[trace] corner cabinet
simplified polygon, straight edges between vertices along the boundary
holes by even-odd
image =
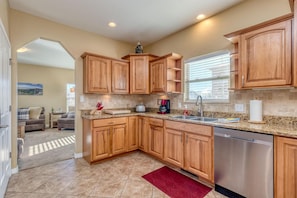
[[[81,56],[83,59],[83,85],[84,93],[93,93],[106,94],[110,93],[121,94],[129,94],[129,62],[124,60],[120,60],[114,59],[107,57],[89,53],[85,53]]]
[[[161,57],[157,59],[150,62],[150,93],[181,93],[182,85],[181,79],[182,65],[181,60],[182,62],[182,56],[178,54],[174,53],[169,54]]]
[[[164,151],[164,160],[170,163],[186,170],[200,177],[213,183],[214,179],[213,138],[213,128],[209,126],[179,122],[165,120]]]
[[[231,83],[233,81],[234,86],[230,88],[237,89],[246,89],[258,87],[269,87],[288,86],[292,85],[292,14],[291,14],[272,20],[232,33],[225,35],[235,46],[235,53],[231,53]]]
[[[296,189],[297,183],[297,139],[291,138],[275,136],[275,160],[274,158],[275,163],[275,171],[274,175],[275,187],[274,197],[277,198],[293,197],[297,197],[297,187]]]
[[[158,57],[158,56],[153,55],[149,54],[130,54],[121,58],[127,60],[128,60],[130,65],[130,94],[149,94],[149,62],[154,59]]]
[[[139,149],[143,151],[144,152],[148,152],[148,137],[149,123],[149,119],[147,117],[143,117],[142,116],[138,117],[137,130],[138,128],[138,139]]]
[[[137,150],[138,148],[138,117],[136,116],[130,116],[132,117],[128,117],[128,124],[127,141],[127,150],[130,151]]]
[[[91,163],[119,154],[127,152],[126,138],[127,132],[127,117],[121,118],[105,119],[93,120],[83,119],[83,156],[85,160]]]

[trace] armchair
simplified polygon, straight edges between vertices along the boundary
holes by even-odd
[[[66,129],[70,129],[74,130],[75,126],[75,112],[69,112],[65,114],[64,114],[57,120],[58,130],[61,130],[62,128]]]

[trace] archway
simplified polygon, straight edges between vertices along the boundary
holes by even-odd
[[[17,50],[18,74],[18,109],[30,107],[29,121],[21,120],[25,126],[25,133],[24,137],[18,137],[25,139],[23,152],[18,161],[19,169],[26,169],[66,159],[72,158],[74,154],[75,132],[73,123],[73,129],[58,130],[56,123],[58,118],[70,111],[74,111],[75,100],[74,95],[75,77],[75,61],[65,48],[60,42],[42,38],[38,38],[26,44]],[[41,107],[41,112],[40,117],[35,118],[31,116],[31,109],[37,107]],[[36,94],[26,89],[36,85],[40,91]],[[45,124],[44,128],[37,127]],[[45,122],[38,122],[43,119]],[[18,114],[18,122],[20,120]]]

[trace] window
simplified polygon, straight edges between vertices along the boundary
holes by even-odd
[[[229,52],[225,51],[221,51],[213,53],[193,58],[185,62],[185,102],[192,102],[196,101],[197,96],[201,95],[204,101],[209,102],[229,102],[229,91],[228,91],[230,80],[230,57]]]
[[[75,111],[75,84],[69,84],[65,85],[67,86],[66,90],[67,88],[66,103],[68,113],[70,111]]]

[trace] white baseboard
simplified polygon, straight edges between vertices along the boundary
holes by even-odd
[[[11,174],[17,174],[19,171],[18,165],[16,168],[11,169]]]
[[[75,159],[80,158],[84,157],[83,156],[83,153],[74,153],[74,157]]]

